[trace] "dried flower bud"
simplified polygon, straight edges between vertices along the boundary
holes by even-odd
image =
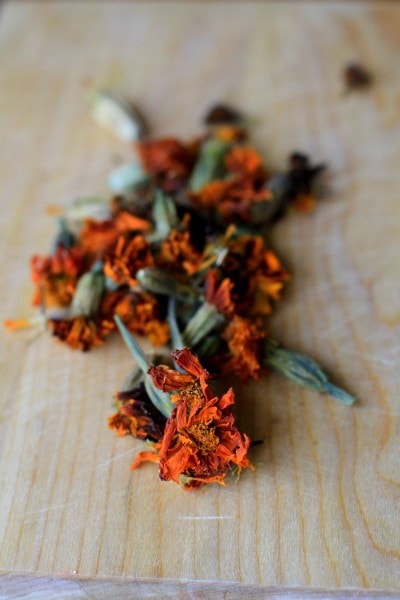
[[[136,277],[142,288],[155,294],[165,295],[188,301],[198,297],[198,293],[197,290],[187,283],[179,280],[176,278],[157,267],[148,267],[137,270]]]
[[[207,184],[216,179],[222,178],[226,172],[226,168],[224,164],[224,159],[231,148],[232,144],[218,139],[210,139],[203,143],[200,149],[199,157],[193,169],[189,183],[189,189],[193,192],[197,192]]]
[[[114,192],[123,194],[135,190],[136,188],[146,186],[149,182],[149,176],[146,174],[138,163],[128,164],[122,165],[112,171],[108,178],[108,184],[111,190]]]
[[[218,308],[213,304],[206,301],[199,308],[189,321],[183,333],[183,340],[186,345],[192,347],[199,343],[203,338],[209,334],[212,330],[220,328],[225,322],[225,317],[219,313]]]
[[[170,233],[172,229],[177,228],[179,221],[176,206],[172,198],[159,189],[156,192],[152,209],[152,213],[155,226],[155,230],[154,234],[150,236],[152,242],[166,239]]]
[[[71,306],[71,317],[83,316],[88,317],[95,316],[98,310],[104,289],[104,277],[103,272],[96,269],[82,275],[78,281],[77,287],[75,293]]]
[[[209,125],[238,124],[243,122],[243,116],[235,109],[227,105],[223,104],[216,104],[210,108],[204,118],[204,124]]]
[[[347,91],[356,90],[365,90],[370,87],[373,81],[373,78],[371,74],[366,68],[359,64],[355,63],[349,63],[345,68],[343,74],[345,84]]]
[[[264,345],[263,364],[274,369],[290,380],[300,385],[314,390],[320,392],[329,394],[337,400],[345,404],[350,405],[355,402],[355,398],[343,390],[333,385],[317,363],[306,355],[286,349],[277,342],[267,338]]]
[[[128,100],[120,96],[104,91],[98,91],[93,94],[90,99],[90,107],[92,116],[98,123],[106,128],[125,141],[132,142],[141,138],[145,132],[146,128],[142,118]]]

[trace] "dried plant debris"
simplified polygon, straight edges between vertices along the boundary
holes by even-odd
[[[343,76],[345,87],[346,92],[357,91],[365,91],[369,89],[373,83],[373,76],[367,68],[361,64],[355,63],[350,63],[343,69]]]
[[[9,330],[44,325],[58,341],[85,352],[103,343],[118,328],[135,359],[135,367],[127,382],[115,396],[116,412],[109,420],[109,427],[121,436],[130,435],[147,443],[147,449],[136,456],[132,469],[147,461],[157,463],[161,480],[172,480],[188,491],[213,481],[224,485],[228,474],[252,467],[247,454],[251,444],[249,437],[239,431],[232,410],[236,395],[231,387],[221,396],[212,391],[212,378],[237,376],[243,382],[258,380],[271,369],[302,386],[328,394],[347,405],[355,399],[332,384],[314,360],[284,348],[268,336],[268,318],[277,307],[291,276],[265,239],[265,230],[289,209],[305,212],[315,209],[315,182],[325,167],[321,164],[313,165],[309,157],[300,152],[291,153],[286,171],[273,174],[249,140],[243,116],[227,105],[216,105],[205,115],[206,132],[195,140],[183,141],[173,137],[154,139],[146,137],[142,120],[128,102],[103,91],[93,97],[92,112],[97,120],[134,144],[137,160],[112,172],[108,179],[113,195],[110,199],[92,198],[78,200],[58,222],[58,231],[48,255],[31,258],[31,274],[34,290],[32,303],[41,310],[40,318],[7,320]],[[147,357],[135,336],[145,337],[155,347],[171,346],[173,362]]]

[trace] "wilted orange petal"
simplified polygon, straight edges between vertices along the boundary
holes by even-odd
[[[195,377],[198,377],[203,374],[208,375],[207,371],[203,368],[199,360],[195,354],[187,347],[173,352],[173,357],[177,364],[183,369]],[[191,379],[193,380],[193,376]]]
[[[159,458],[157,453],[152,451],[142,451],[136,455],[134,462],[131,464],[130,469],[134,470],[135,469],[139,467],[140,467],[143,462],[150,462],[157,463],[159,462]]]
[[[30,320],[26,319],[7,319],[5,320],[4,321],[4,325],[7,329],[11,330],[15,330],[23,328],[30,327],[32,324]]]
[[[193,383],[194,378],[190,375],[181,373],[164,365],[160,365],[158,366],[151,366],[148,371],[148,372],[152,379],[155,386],[165,392],[179,390]]]
[[[125,211],[120,211],[115,218],[115,223],[117,228],[121,231],[128,231],[126,230],[135,231],[148,231],[151,226],[150,222],[146,220]]]

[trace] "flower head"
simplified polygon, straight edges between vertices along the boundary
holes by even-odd
[[[259,330],[256,324],[251,323],[248,319],[235,315],[235,316],[225,329],[223,333],[223,338],[227,341],[229,353],[229,358],[221,362],[222,371],[227,374],[234,373],[244,382],[251,378],[258,379],[260,374],[261,366],[260,362],[261,350],[261,340],[265,337],[265,333]]]
[[[178,272],[189,275],[193,275],[198,269],[201,259],[201,255],[191,242],[189,231],[179,231],[174,229],[170,233],[167,239],[162,243],[157,261],[159,266],[164,266],[174,273]]]
[[[178,190],[184,185],[188,178],[197,154],[197,143],[187,145],[174,138],[166,138],[153,141],[142,141],[138,143],[138,148],[144,168],[154,179],[157,185],[167,192],[172,192]]]
[[[108,254],[104,266],[105,275],[120,285],[129,285],[133,287],[137,284],[136,273],[139,269],[154,265],[154,259],[152,254],[150,245],[141,234],[131,237],[127,234],[118,237],[114,248]]]
[[[102,320],[109,322],[111,328],[115,328],[114,316],[118,315],[130,332],[147,337],[150,342],[156,346],[164,346],[168,341],[170,336],[168,324],[160,318],[160,313],[158,301],[154,295],[146,292],[130,291],[125,288],[122,288],[105,294],[99,308],[99,314]]]
[[[203,484],[215,482],[223,484],[227,473],[235,465],[239,470],[250,465],[247,456],[250,441],[248,437],[240,433],[235,424],[234,417],[231,411],[231,406],[234,402],[233,390],[231,389],[220,398],[215,396],[201,401],[190,407],[184,398],[179,402],[167,423],[159,452],[159,460],[160,478],[164,480],[172,480],[188,490],[196,488]]]
[[[43,301],[46,307],[63,306],[69,306],[75,291],[78,279],[85,269],[84,255],[81,249],[76,247],[66,248],[59,245],[53,255],[45,257],[33,256],[31,260],[31,277],[36,286],[32,303],[37,306]]]
[[[151,226],[150,222],[145,219],[136,216],[126,211],[120,211],[111,219],[100,221],[89,219],[86,220],[79,236],[79,243],[84,252],[98,259],[102,258],[112,249],[121,233],[128,232],[144,232],[149,230]]]
[[[87,351],[93,347],[102,344],[107,336],[114,328],[110,323],[92,317],[82,316],[78,316],[70,319],[63,319],[57,320],[51,319],[48,321],[54,336],[74,349],[78,349],[83,351]]]
[[[153,406],[146,392],[143,383],[136,388],[128,391],[117,392],[116,397],[118,412],[109,418],[109,428],[114,429],[119,436],[131,435],[142,440],[148,440],[156,442],[161,440],[165,424],[165,419]]]
[[[251,147],[238,145],[233,147],[229,154],[225,157],[225,163],[229,172],[234,174],[239,179],[249,179],[253,180],[258,179],[265,180],[266,175],[263,169],[261,156]]]
[[[264,316],[270,314],[272,310],[271,300],[279,300],[284,284],[291,278],[282,266],[275,253],[265,247],[265,242],[261,236],[242,235],[227,241],[228,253],[221,269],[224,275],[228,277],[234,284],[232,295],[238,313]]]
[[[209,397],[211,392],[207,382],[211,376],[207,370],[203,368],[197,357],[189,348],[186,347],[181,350],[176,350],[173,354],[174,361],[185,373],[173,369],[165,365],[151,366],[148,373],[151,375],[154,385],[163,391],[168,392],[176,391],[177,393],[171,398],[176,402],[184,398],[192,404],[198,402],[204,397]]]
[[[160,479],[175,481],[188,491],[207,483],[217,482],[223,484],[228,471],[235,467],[239,470],[251,466],[247,456],[250,440],[237,429],[231,408],[234,402],[234,394],[232,389],[220,397],[214,395],[208,384],[209,374],[202,366],[197,358],[187,347],[174,353],[175,362],[187,373],[181,373],[163,365],[150,368],[149,372],[156,387],[164,391],[178,391],[175,409],[167,422],[161,444],[156,455],[146,456],[141,453],[133,464],[134,469],[144,460],[156,460],[158,455]]]

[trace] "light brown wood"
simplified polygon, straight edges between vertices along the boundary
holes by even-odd
[[[244,431],[266,442],[252,452],[256,473],[245,473],[238,484],[184,493],[176,485],[159,482],[151,464],[134,473],[127,470],[141,443],[115,437],[105,426],[112,409],[112,396],[130,368],[130,357],[118,337],[88,355],[71,352],[44,335],[1,333],[0,462],[0,568],[6,597],[32,591],[32,597],[87,597],[172,597],[253,598],[334,597],[356,597],[350,589],[367,590],[362,597],[389,597],[388,591],[400,592],[399,324],[400,320],[399,238],[400,90],[400,7],[394,3],[270,3],[96,2],[6,3],[0,15],[0,64],[1,296],[1,317],[30,316],[29,256],[48,251],[55,219],[45,212],[49,204],[67,204],[76,197],[107,193],[107,175],[115,163],[130,156],[130,149],[96,126],[87,114],[86,96],[90,88],[105,86],[127,93],[147,114],[154,135],[192,136],[200,131],[200,117],[211,102],[224,98],[254,118],[254,140],[272,169],[282,168],[289,152],[298,148],[329,164],[331,195],[310,215],[291,214],[274,227],[270,239],[294,277],[270,324],[270,332],[288,346],[314,356],[341,385],[360,398],[356,408],[347,408],[272,375],[262,383],[239,388],[238,412]],[[369,93],[344,96],[340,76],[343,65],[354,58],[372,69],[377,81]]]

